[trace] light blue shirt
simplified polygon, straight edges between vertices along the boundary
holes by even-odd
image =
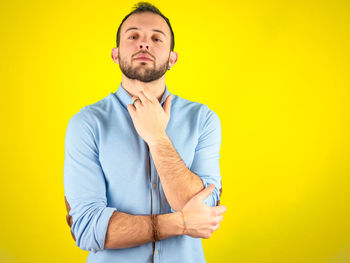
[[[122,263],[126,262],[141,263],[150,262],[154,253],[154,262],[190,262],[206,262],[204,255],[201,239],[188,236],[175,236],[155,242],[155,249],[153,254],[152,242],[134,247],[121,249],[104,249],[105,238],[109,219],[114,212],[118,211],[134,215],[145,215],[170,213],[175,212],[169,205],[147,144],[138,134],[126,106],[132,103],[132,98],[120,84],[116,92],[91,105],[85,106],[69,120],[65,140],[64,183],[64,192],[71,209],[69,213],[72,217],[73,223],[71,230],[76,239],[76,245],[83,250],[90,251],[86,262],[115,262]],[[221,179],[219,163],[221,142],[221,126],[220,121],[216,113],[203,104],[187,100],[173,94],[171,113],[166,132],[177,152],[187,167],[201,178],[205,187],[212,183],[216,186],[214,192],[203,202],[210,206],[216,206],[220,199]],[[161,101],[162,107],[166,98],[170,93],[166,85]]]

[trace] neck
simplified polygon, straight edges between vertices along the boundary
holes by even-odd
[[[165,91],[165,80],[164,76],[157,80],[150,82],[143,82],[138,80],[126,78],[123,73],[122,78],[122,86],[127,92],[130,96],[138,97],[137,95],[139,90],[144,90],[149,93],[154,95],[158,99],[159,103]]]

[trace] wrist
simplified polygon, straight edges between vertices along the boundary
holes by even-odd
[[[162,134],[158,136],[154,139],[147,142],[147,143],[149,147],[150,148],[154,148],[158,147],[162,145],[167,145],[170,141],[170,140],[167,134],[165,133],[163,134]]]
[[[183,234],[184,226],[183,221],[183,217],[181,213],[182,212],[173,212],[175,213],[163,214],[162,214],[158,216],[159,231],[159,238],[160,240],[174,236],[179,236]]]
[[[184,217],[182,212],[180,211],[173,213],[176,218],[176,224],[177,222],[176,226],[177,232],[176,230],[176,235],[180,236],[184,235]]]
[[[183,211],[181,209],[180,213],[181,212],[183,218],[183,222],[184,228],[183,226],[183,231],[182,235],[188,234],[186,233],[188,232],[187,225],[187,218]]]

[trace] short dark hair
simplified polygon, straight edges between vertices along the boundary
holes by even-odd
[[[147,2],[140,2],[134,5],[134,10],[124,17],[124,18],[119,26],[117,33],[116,41],[117,47],[118,48],[120,44],[120,30],[122,25],[127,18],[131,15],[136,13],[151,12],[159,15],[165,20],[168,25],[170,29],[171,35],[171,43],[170,50],[173,51],[174,49],[175,42],[174,39],[174,35],[169,19],[162,14],[157,7]]]

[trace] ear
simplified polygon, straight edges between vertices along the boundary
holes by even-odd
[[[117,64],[119,64],[118,49],[119,48],[112,48],[111,55],[112,60]]]
[[[171,51],[169,59],[168,69],[169,68],[173,67],[173,66],[177,61],[178,57],[178,53],[176,52]]]

